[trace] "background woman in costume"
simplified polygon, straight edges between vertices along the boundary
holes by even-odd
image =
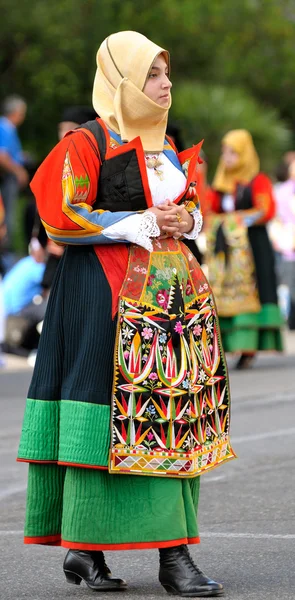
[[[209,269],[209,279],[213,289],[219,313],[222,336],[225,351],[241,354],[236,368],[246,368],[250,366],[257,351],[282,350],[281,331],[282,319],[277,303],[277,290],[274,263],[274,256],[265,225],[276,213],[271,181],[267,176],[259,171],[259,160],[250,133],[245,130],[232,130],[223,137],[221,157],[208,198],[212,213],[207,218],[206,226],[208,245],[206,261]]]
[[[40,216],[51,240],[66,245],[50,295],[33,376],[28,396],[18,459],[29,463],[25,542],[61,545],[69,549],[63,565],[67,581],[78,584],[83,579],[90,588],[103,591],[125,589],[124,580],[112,578],[101,551],[152,548],[160,548],[160,581],[167,591],[185,596],[220,595],[223,586],[205,576],[193,563],[186,545],[199,543],[197,520],[200,474],[234,457],[229,440],[229,392],[226,365],[221,345],[215,306],[210,288],[195,258],[179,239],[184,236],[196,238],[201,226],[201,217],[195,187],[199,145],[178,154],[165,137],[170,102],[169,53],[136,32],[121,32],[106,39],[98,50],[93,102],[96,112],[102,117],[65,136],[41,165],[31,185],[36,198]]]
[[[200,150],[200,160],[196,174],[196,187],[202,213],[203,217],[206,216],[207,202],[207,159],[202,149]],[[184,148],[181,134],[181,130],[179,126],[176,122],[168,122],[167,130],[166,133],[175,145],[178,151],[181,152]],[[196,239],[184,239],[184,242],[196,258],[199,263],[203,264],[203,257]]]

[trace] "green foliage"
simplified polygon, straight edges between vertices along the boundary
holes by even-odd
[[[171,51],[173,83],[198,81],[208,85],[204,92],[204,104],[207,89],[211,89],[212,84],[228,88],[227,102],[231,103],[231,87],[241,87],[254,98],[250,108],[250,95],[246,112],[254,120],[261,121],[264,110],[271,120],[273,131],[276,117],[266,107],[273,107],[294,129],[295,79],[294,45],[295,33],[295,15],[294,0],[209,0],[92,0],[39,0],[35,2],[28,0],[0,0],[1,28],[0,60],[2,97],[9,93],[21,93],[28,101],[30,110],[21,135],[26,147],[44,156],[57,139],[57,124],[64,106],[71,104],[90,104],[95,67],[95,53],[102,40],[112,32],[124,29],[136,29]],[[225,122],[215,114],[210,123],[216,127],[214,143],[225,129]],[[231,112],[239,117],[239,104],[247,94],[241,92]],[[183,111],[191,114],[190,107],[182,103]],[[207,142],[212,138],[204,131]],[[215,105],[212,98],[207,105]],[[279,137],[282,128],[278,122]],[[263,134],[259,133],[257,137],[258,142]],[[253,128],[249,118],[247,122]]]
[[[209,163],[209,174],[212,175],[216,167],[220,151],[220,144],[222,136],[231,129],[246,128],[252,133],[256,147],[261,159],[263,170],[270,173],[278,162],[282,154],[291,144],[291,135],[284,122],[279,119],[276,111],[261,105],[243,89],[233,88],[218,85],[184,82],[176,85],[173,94],[173,103],[171,111],[171,115],[181,127],[187,145],[192,145],[204,138],[203,148]]]

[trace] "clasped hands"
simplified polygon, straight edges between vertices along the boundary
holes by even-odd
[[[183,205],[178,205],[170,200],[166,200],[166,202],[156,207],[153,207],[148,210],[156,215],[157,221],[157,225],[159,226],[161,234],[160,239],[169,237],[173,237],[175,239],[179,239],[185,233],[189,233],[192,229],[194,225],[194,219],[187,211]]]

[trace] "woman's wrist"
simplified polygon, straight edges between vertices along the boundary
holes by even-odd
[[[190,214],[190,216],[193,220],[193,226],[190,230],[183,233],[184,237],[187,239],[197,239],[198,236],[202,228],[203,221],[201,213],[199,210],[195,210],[194,212]]]
[[[194,219],[191,214],[187,213],[187,215],[185,219],[185,221],[187,224],[187,226],[183,232],[187,234],[191,233],[191,232],[193,229],[195,224]]]

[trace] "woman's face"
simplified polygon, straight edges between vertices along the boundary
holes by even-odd
[[[163,55],[159,55],[155,60],[148,75],[143,91],[145,95],[149,97],[153,101],[163,107],[168,107],[170,104],[170,91],[172,84],[168,77],[168,67]]]
[[[221,151],[221,155],[223,160],[223,162],[226,168],[231,169],[237,166],[239,159],[239,154],[233,150],[229,145],[223,144],[222,147]]]

